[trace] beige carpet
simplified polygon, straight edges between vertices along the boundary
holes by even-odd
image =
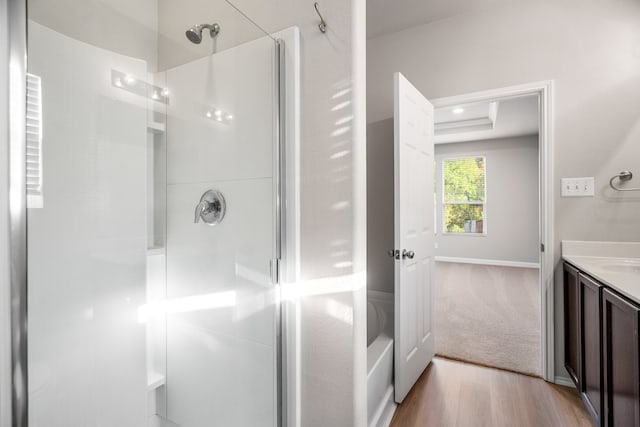
[[[436,262],[434,303],[435,309],[435,335],[436,353],[442,356],[537,376],[541,376],[541,353],[539,275],[539,269],[502,267],[441,262]]]

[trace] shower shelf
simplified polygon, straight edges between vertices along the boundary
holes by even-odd
[[[156,372],[150,372],[148,373],[147,382],[147,390],[150,391],[158,388],[166,384],[166,379],[164,375]]]
[[[147,128],[149,132],[151,132],[155,134],[162,134],[166,131],[166,127],[165,123],[152,121],[147,122]]]
[[[148,247],[147,250],[147,256],[160,255],[164,255],[165,253],[165,247],[161,246],[155,246],[153,247]]]

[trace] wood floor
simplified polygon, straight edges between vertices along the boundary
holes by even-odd
[[[398,407],[391,423],[391,427],[409,427],[413,426],[430,427],[477,427],[486,426],[551,427],[594,426],[575,389],[548,383],[541,379],[492,368],[488,368],[436,357],[414,386],[402,404]]]

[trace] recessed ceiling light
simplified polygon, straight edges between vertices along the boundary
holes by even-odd
[[[459,107],[457,108],[455,108],[451,111],[455,114],[460,114],[464,112],[464,109]]]

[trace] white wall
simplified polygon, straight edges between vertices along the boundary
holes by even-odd
[[[366,256],[366,168],[364,100],[364,0],[343,1],[337,0],[323,2],[320,7],[329,25],[326,35],[317,29],[318,19],[311,4],[290,0],[290,7],[303,8],[304,18],[301,23],[303,58],[302,62],[301,183],[301,269],[305,296],[302,300],[302,426],[362,426],[366,424],[366,298],[365,292]]]
[[[111,0],[107,1],[97,0],[28,0],[28,10],[29,18],[58,32],[101,48],[146,61],[150,71],[154,71],[157,63],[157,51],[158,7],[157,0],[139,0],[135,1],[121,0]]]
[[[394,248],[394,127],[393,118],[377,122],[367,125],[367,270],[367,289],[394,293],[394,259],[388,256],[387,252]]]
[[[31,22],[29,30],[29,70],[42,78],[43,110],[44,208],[28,211],[29,243],[29,398],[30,426],[94,425],[98,419],[101,424],[138,427],[146,423],[147,399],[145,326],[137,322],[137,309],[145,303],[146,219],[146,175],[147,99],[111,86],[111,67],[139,76],[147,73],[145,62],[94,47]]]
[[[321,7],[329,25],[326,35],[317,29],[318,19],[310,4],[301,3],[306,13],[301,24],[303,56],[302,64],[301,183],[301,276],[312,287],[302,301],[302,426],[362,426],[366,424],[366,299],[365,291],[366,241],[366,210],[364,172],[366,168],[363,95],[364,69],[364,25],[358,26],[358,16],[364,19],[364,1],[358,0],[346,2],[335,0],[322,3]]]
[[[481,259],[535,263],[539,263],[539,214],[538,135],[458,143],[438,144],[435,147],[437,194],[438,207],[436,211],[438,227],[436,239],[437,245],[436,256]],[[484,156],[486,160],[485,165],[485,175],[486,197],[484,226],[486,231],[485,236],[447,234],[443,233],[442,187],[442,163],[443,159],[468,156]]]
[[[555,235],[556,262],[560,260],[560,239],[636,241],[640,239],[640,199],[637,194],[621,194],[608,190],[608,179],[621,170],[629,169],[640,172],[640,121],[637,113],[640,109],[640,97],[630,95],[640,92],[640,4],[631,0],[615,0],[604,2],[547,1],[514,3],[475,13],[459,16],[368,40],[368,120],[372,122],[391,117],[393,104],[391,86],[393,72],[400,71],[429,98],[435,98],[547,79],[554,79],[554,111]],[[559,178],[573,176],[595,176],[596,196],[592,198],[559,198]],[[556,375],[564,375],[563,358],[561,271],[556,267]]]

